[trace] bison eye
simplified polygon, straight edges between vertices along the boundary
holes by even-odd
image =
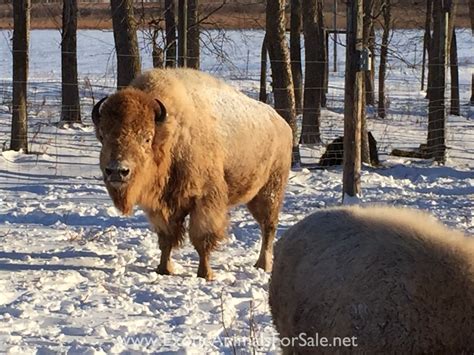
[[[146,137],[144,141],[145,141],[146,144],[150,144],[152,142],[152,138],[153,137],[149,136],[147,137]]]

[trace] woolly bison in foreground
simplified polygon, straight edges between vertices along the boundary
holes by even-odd
[[[474,353],[474,240],[445,227],[426,214],[417,211],[384,207],[323,209],[308,217],[288,230],[276,244],[269,299],[274,322],[282,340],[285,353],[313,354],[336,353],[386,354],[413,354],[430,353],[449,354]]]
[[[207,74],[189,69],[162,69],[147,72],[136,78],[129,87],[103,99],[94,106],[92,115],[97,137],[101,141],[100,165],[106,187],[116,207],[123,213],[129,215],[136,204],[144,210],[158,235],[161,258],[157,271],[162,274],[172,274],[171,251],[183,242],[185,217],[189,215],[189,236],[199,255],[198,276],[211,279],[213,275],[209,263],[210,252],[225,238],[228,220],[227,211],[229,206],[245,203],[262,229],[262,246],[256,266],[267,271],[271,271],[274,237],[291,162],[292,134],[290,127],[270,106],[254,100]]]

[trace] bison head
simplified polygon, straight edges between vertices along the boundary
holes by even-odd
[[[100,166],[107,189],[116,207],[124,214],[131,214],[134,204],[139,204],[144,195],[146,186],[150,189],[151,180],[154,176],[160,159],[156,154],[162,150],[167,138],[167,131],[166,127],[167,113],[163,104],[146,93],[137,89],[127,88],[101,100],[94,107],[92,113],[92,119],[96,129],[96,135],[102,146],[100,154]]]

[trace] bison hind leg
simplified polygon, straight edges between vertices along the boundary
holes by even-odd
[[[273,243],[277,229],[279,212],[283,201],[284,194],[284,190],[286,183],[286,177],[275,173],[258,193],[247,205],[249,210],[260,226],[262,237],[262,241],[260,253],[257,261],[254,266],[262,269],[267,272],[271,271],[273,259]]]

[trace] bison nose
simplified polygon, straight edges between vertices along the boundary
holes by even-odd
[[[123,178],[127,177],[130,171],[130,169],[126,168],[121,168],[123,169],[119,169],[119,173]]]
[[[113,171],[113,170],[109,168],[105,168],[105,175],[108,176],[112,175]]]
[[[130,175],[130,169],[125,163],[117,161],[111,161],[104,170],[104,174],[107,180],[111,182],[125,182]]]
[[[105,170],[106,175],[109,176],[115,173],[117,174],[117,173],[122,177],[124,178],[127,177],[130,171],[130,169],[126,168],[119,169],[115,169],[109,168],[107,167]]]

